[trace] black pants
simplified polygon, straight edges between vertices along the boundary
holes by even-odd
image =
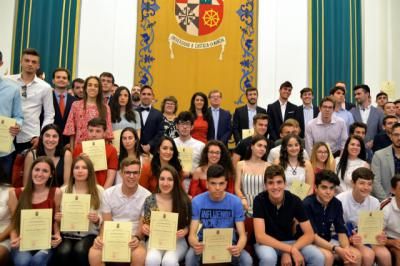
[[[96,235],[89,235],[79,240],[77,239],[71,239],[64,237],[60,245],[56,248],[55,253],[53,257],[53,265],[59,265],[72,266],[70,265],[79,266],[85,266],[89,265],[88,258],[88,254],[89,250],[93,244]]]

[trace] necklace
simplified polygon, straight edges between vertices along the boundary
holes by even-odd
[[[288,163],[291,169],[293,175],[296,175],[297,173],[297,172],[298,162],[295,167],[292,167],[292,166],[289,161]]]

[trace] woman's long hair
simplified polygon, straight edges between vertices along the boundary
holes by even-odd
[[[282,169],[286,169],[289,163],[289,156],[287,148],[288,144],[289,141],[293,138],[296,140],[299,145],[300,149],[298,154],[297,157],[298,163],[301,167],[305,167],[305,160],[303,154],[304,150],[301,144],[301,140],[300,137],[294,134],[289,134],[283,138],[280,153],[280,162],[279,164],[284,168]]]
[[[36,155],[39,157],[40,156],[47,156],[47,154],[45,152],[45,148],[43,142],[43,137],[46,132],[51,129],[56,131],[59,137],[59,140],[56,147],[54,155],[55,157],[59,157],[63,156],[64,151],[63,147],[62,138],[62,134],[60,128],[55,124],[48,124],[42,128],[39,138],[38,146],[36,151]]]
[[[84,156],[78,156],[73,160],[71,168],[72,178],[69,178],[69,181],[66,188],[66,193],[73,193],[73,187],[75,183],[75,179],[73,176],[73,171],[75,166],[79,161],[83,161],[86,165],[88,172],[87,181],[86,179],[88,190],[88,194],[91,195],[91,206],[94,210],[98,210],[100,206],[100,198],[97,186],[96,176],[93,164],[91,160],[88,157]]]
[[[120,165],[122,160],[128,156],[128,153],[126,149],[123,144],[122,139],[124,133],[128,131],[132,133],[135,139],[135,143],[134,147],[135,153],[136,158],[139,160],[142,152],[141,151],[140,141],[136,130],[134,128],[130,127],[126,127],[121,131],[120,138],[120,151],[118,160]]]
[[[207,97],[204,93],[200,92],[195,92],[197,93],[194,93],[191,99],[190,107],[189,111],[194,115],[195,119],[197,118],[197,114],[195,106],[195,99],[198,95],[199,96],[204,100],[204,104],[202,110],[203,119],[206,120],[208,119],[208,101]]]
[[[96,76],[88,76],[90,77],[86,78],[84,85],[84,93],[83,97],[84,105],[84,110],[86,110],[86,108],[88,97],[87,90],[88,82],[92,79],[93,79],[97,80],[98,84],[98,93],[96,97],[96,104],[99,115],[102,119],[106,120],[107,116],[107,109],[105,104],[104,103],[103,95],[102,91],[102,87],[100,79]]]
[[[351,140],[354,139],[358,141],[360,145],[360,152],[357,157],[362,160],[366,161],[366,151],[364,142],[362,138],[356,135],[351,135],[346,141],[343,151],[336,168],[336,172],[338,175],[340,171],[340,177],[343,181],[347,167],[349,155],[348,151],[348,147]]]
[[[53,161],[49,157],[45,156],[41,156],[34,160],[29,170],[29,179],[26,185],[20,195],[16,209],[12,219],[12,223],[13,227],[19,235],[21,214],[21,210],[26,209],[32,209],[32,199],[34,191],[34,186],[32,178],[32,172],[34,167],[39,163],[46,163],[50,168],[50,177],[46,183],[46,187],[51,188],[55,173],[55,167]]]
[[[191,220],[191,205],[190,200],[186,193],[183,189],[181,185],[180,176],[176,169],[170,165],[166,165],[161,168],[158,177],[158,181],[159,183],[160,176],[163,171],[168,171],[172,175],[173,179],[173,188],[171,192],[172,200],[172,212],[179,213],[178,220],[178,229],[182,229],[189,225]],[[158,189],[159,191],[159,184]]]
[[[157,177],[160,173],[161,164],[159,151],[162,144],[165,140],[170,142],[173,148],[173,155],[171,159],[168,163],[176,169],[178,173],[181,173],[182,169],[182,167],[181,163],[179,159],[179,153],[176,145],[173,139],[167,136],[162,136],[155,150],[155,152],[151,161],[151,166],[152,174]]]
[[[251,158],[252,154],[252,152],[251,147],[252,145],[253,146],[258,142],[262,140],[266,141],[267,144],[266,151],[262,158],[260,158],[264,161],[267,161],[267,157],[269,150],[268,144],[268,140],[262,135],[256,135],[252,137],[251,141],[251,146],[248,147],[247,147],[245,155],[244,154],[243,160],[248,160]]]
[[[328,170],[335,171],[333,154],[332,153],[328,144],[324,142],[316,142],[313,147],[312,152],[310,157],[310,161],[313,167],[315,173],[317,162],[318,162],[317,155],[317,151],[320,147],[324,146],[327,150],[328,154],[327,160],[324,163],[324,169]]]
[[[121,94],[121,92],[125,90],[128,94],[128,102],[125,108],[125,119],[130,122],[136,123],[136,117],[133,108],[131,99],[131,95],[129,90],[127,87],[121,86],[116,90],[112,98],[110,106],[111,112],[111,122],[113,123],[117,123],[121,121],[121,106],[119,103],[119,98]]]
[[[208,152],[211,146],[215,146],[219,147],[220,151],[221,152],[219,161],[217,163],[224,167],[225,171],[225,176],[229,177],[233,177],[234,175],[234,168],[232,162],[231,157],[228,150],[224,144],[221,141],[217,140],[209,140],[203,149],[201,155],[200,161],[199,163],[199,167],[203,167],[208,165]]]

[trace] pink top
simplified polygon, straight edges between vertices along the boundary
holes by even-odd
[[[198,140],[204,143],[207,143],[208,124],[208,123],[204,118],[203,120],[203,116],[197,116],[196,120],[194,121],[193,128],[191,134],[193,138]]]
[[[84,110],[84,100],[80,100],[73,102],[64,130],[63,135],[70,136],[75,136],[75,145],[80,143],[88,139],[88,135],[87,126],[90,120],[99,116],[96,104],[86,104],[86,110]],[[108,105],[105,105],[107,112],[106,120],[107,124],[106,137],[107,140],[112,140],[113,138],[110,109]]]

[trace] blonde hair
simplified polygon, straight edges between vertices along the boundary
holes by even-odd
[[[327,149],[328,153],[328,157],[326,161],[324,163],[324,169],[334,171],[335,173],[335,163],[333,155],[329,146],[330,145],[324,142],[318,142],[313,145],[312,152],[310,157],[310,161],[313,167],[314,171],[316,170],[316,166],[318,161],[317,158],[317,150],[322,146],[323,146]]]

